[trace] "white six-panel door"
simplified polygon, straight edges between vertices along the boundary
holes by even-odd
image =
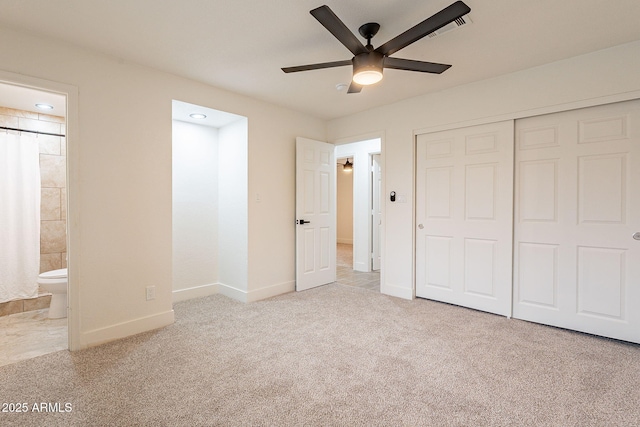
[[[323,142],[297,137],[296,143],[296,291],[304,290],[336,281],[336,198],[335,191],[336,185],[334,151],[334,145]]]
[[[640,230],[640,101],[626,102],[518,120],[516,124],[516,160],[514,270],[514,317],[537,322],[640,343],[640,240],[634,240],[632,235]]]
[[[511,315],[512,273],[513,161],[513,121],[502,122],[422,135],[417,135],[416,186],[416,296],[460,305],[507,316]]]

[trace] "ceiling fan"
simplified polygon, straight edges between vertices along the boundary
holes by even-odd
[[[380,27],[379,23],[366,23],[359,28],[359,34],[367,40],[367,46],[363,45],[359,40],[333,12],[328,6],[324,5],[309,12],[346,47],[353,53],[354,57],[350,60],[337,61],[282,68],[285,73],[296,72],[353,65],[353,78],[347,93],[359,93],[363,86],[376,83],[382,79],[383,68],[404,70],[439,74],[451,67],[451,65],[389,57],[391,55],[418,40],[469,13],[470,9],[463,1],[457,1],[449,6],[375,49],[371,44],[371,40],[377,33]]]

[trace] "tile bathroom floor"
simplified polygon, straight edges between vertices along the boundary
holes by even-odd
[[[19,361],[62,350],[66,350],[68,346],[67,329],[67,319],[47,319],[48,309],[37,310],[14,314],[0,317],[0,366],[11,364]]]
[[[336,266],[337,274],[337,278],[336,282],[340,284],[357,287],[369,290],[380,292],[380,271],[368,272],[360,272],[352,270],[353,260],[353,246],[348,244],[337,244],[337,261]]]

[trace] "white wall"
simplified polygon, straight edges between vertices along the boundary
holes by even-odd
[[[337,243],[349,244],[353,244],[353,172],[344,172],[343,167],[346,158],[337,160],[341,163],[337,164],[336,177],[337,187],[336,191],[337,203]]]
[[[371,214],[372,206],[371,160],[370,155],[381,152],[381,138],[375,138],[357,142],[349,143],[336,146],[336,158],[349,157],[353,159],[353,250],[354,261],[353,270],[367,272],[371,271],[371,250],[372,246],[371,223],[372,219]]]
[[[262,193],[262,202],[250,201],[248,208],[248,280],[237,286],[245,286],[255,299],[294,288],[294,202],[295,172],[293,167],[296,135],[324,141],[326,134],[325,122],[300,113],[163,72],[92,52],[75,46],[0,28],[0,80],[11,82],[48,81],[43,87],[62,87],[78,95],[69,98],[68,144],[69,190],[69,270],[71,311],[69,317],[72,349],[82,348],[169,324],[174,320],[172,305],[172,125],[171,112],[173,99],[245,116],[249,120],[248,147],[248,194]],[[145,287],[156,285],[156,300],[146,301]]]
[[[390,205],[385,196],[385,233],[383,293],[412,297],[413,175],[413,133],[417,130],[527,114],[563,104],[611,99],[611,95],[640,96],[640,41],[626,45],[417,98],[329,122],[197,82],[40,37],[0,28],[0,80],[26,83],[47,80],[45,87],[68,88],[70,93],[67,131],[69,190],[69,270],[71,311],[69,317],[72,349],[82,348],[173,323],[172,297],[171,102],[175,99],[248,117],[248,213],[247,300],[254,300],[295,289],[295,136],[334,141],[372,133],[384,133],[385,194],[392,190],[409,195],[409,203]],[[156,285],[156,300],[145,301],[145,288]]]
[[[640,97],[640,45],[639,41],[522,71],[428,95],[418,97],[354,115],[330,121],[327,129],[329,142],[374,133],[384,134],[383,161],[385,166],[384,195],[385,228],[383,268],[385,272],[380,289],[384,293],[405,298],[413,298],[414,220],[413,194],[414,190],[414,134],[480,123],[534,115],[566,108],[587,106],[610,101]],[[407,203],[390,203],[387,196],[391,190],[407,197]]]
[[[173,224],[173,283],[174,301],[185,299],[197,289],[214,285],[218,280],[218,132],[216,128],[173,120],[172,130],[173,152],[172,160],[173,190],[172,202],[173,206],[172,220]]]
[[[296,115],[290,112],[283,114],[278,107],[271,106],[267,108],[266,103],[264,109],[249,116],[249,218],[248,223],[249,253],[249,269],[247,301],[252,301],[295,290],[295,136],[325,141],[325,122],[300,114]],[[285,119],[288,114],[289,120]]]
[[[245,302],[248,288],[248,161],[247,119],[241,119],[219,129],[219,185],[218,189],[219,199],[219,252],[218,256],[220,291],[229,296]]]

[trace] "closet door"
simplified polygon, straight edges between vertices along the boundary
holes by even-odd
[[[514,265],[514,317],[522,319],[640,343],[640,241],[632,237],[640,230],[640,101],[626,102],[518,120],[516,124],[516,179]]]
[[[416,189],[416,296],[445,302],[508,316],[511,314],[512,277],[513,173],[513,121],[507,121],[417,136]]]

